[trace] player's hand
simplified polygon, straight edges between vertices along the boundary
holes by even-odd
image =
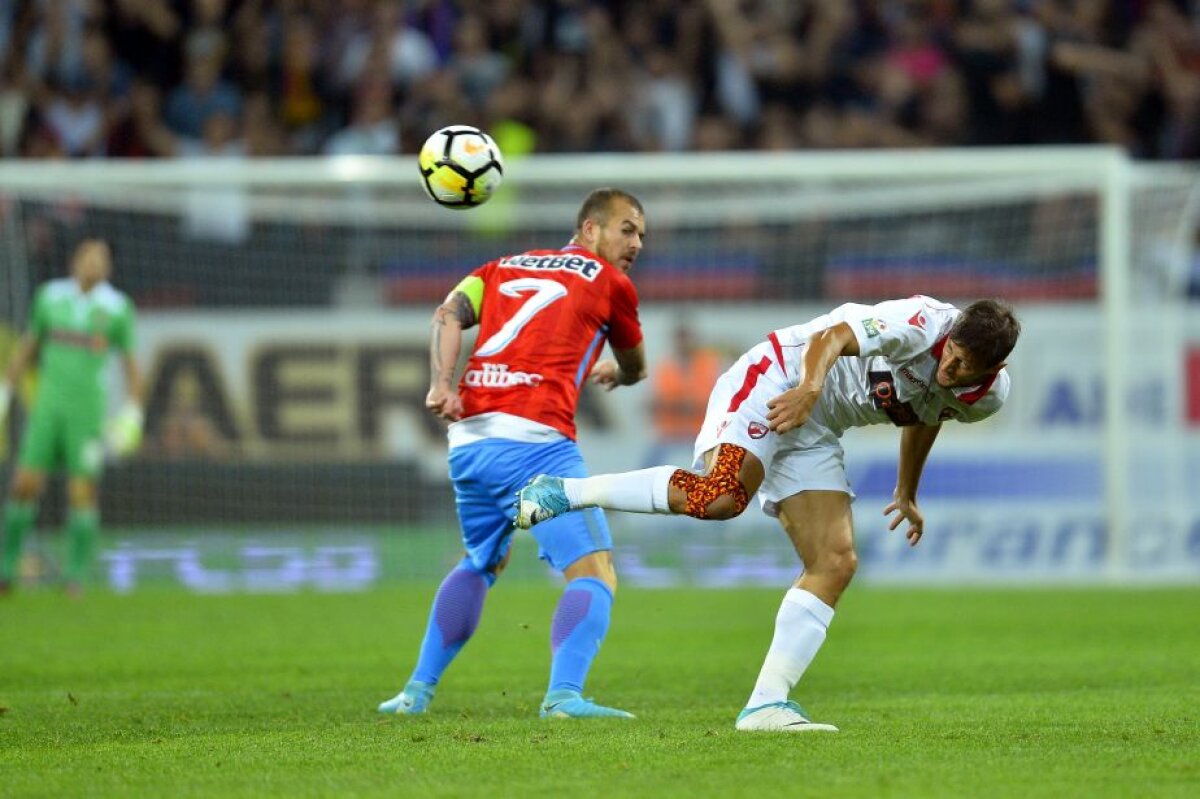
[[[596,363],[591,372],[589,378],[592,382],[602,387],[607,391],[611,391],[621,385],[621,370],[615,359],[606,359]]]
[[[821,393],[820,389],[813,389],[802,384],[786,391],[768,401],[767,405],[768,409],[767,418],[770,429],[778,433],[785,433],[806,423]]]
[[[923,534],[924,520],[914,497],[896,495],[892,502],[885,508],[883,513],[886,517],[896,512],[896,517],[891,519],[888,530],[896,530],[903,522],[908,521],[908,526],[905,534],[911,546],[917,546]]]
[[[130,401],[125,403],[121,410],[110,420],[106,434],[107,442],[110,450],[121,457],[130,455],[139,448],[142,438],[144,417],[142,409],[134,402]]]
[[[12,387],[6,382],[0,382],[0,424],[2,424],[7,417],[12,398]]]
[[[430,388],[425,401],[425,408],[441,419],[452,422],[461,419],[463,412],[463,404],[457,392],[439,386],[435,386]]]

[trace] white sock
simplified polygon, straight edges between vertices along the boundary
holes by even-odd
[[[668,489],[671,476],[678,468],[673,466],[660,466],[636,471],[580,478],[563,478],[563,487],[572,509],[587,507],[599,507],[604,509],[640,513],[670,513],[668,502]]]
[[[785,595],[776,618],[775,633],[747,707],[754,707],[787,700],[791,689],[799,680],[823,644],[834,610],[813,594],[805,590],[793,587]]]

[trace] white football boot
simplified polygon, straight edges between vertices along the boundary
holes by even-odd
[[[836,726],[811,721],[798,703],[790,700],[783,702],[776,702],[756,707],[747,707],[739,713],[735,726],[738,731],[745,731],[806,732],[810,731],[833,732],[839,731]]]

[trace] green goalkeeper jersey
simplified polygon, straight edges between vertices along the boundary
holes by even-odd
[[[106,282],[98,284],[85,294],[73,278],[48,281],[36,293],[30,330],[40,347],[38,401],[65,402],[75,405],[104,408],[106,395],[105,370],[111,352],[131,353],[134,343],[134,306],[127,296]]]

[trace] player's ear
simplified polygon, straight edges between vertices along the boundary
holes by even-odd
[[[585,239],[589,241],[594,241],[596,232],[597,224],[595,220],[589,217],[584,219],[584,220],[580,227],[581,238]]]

